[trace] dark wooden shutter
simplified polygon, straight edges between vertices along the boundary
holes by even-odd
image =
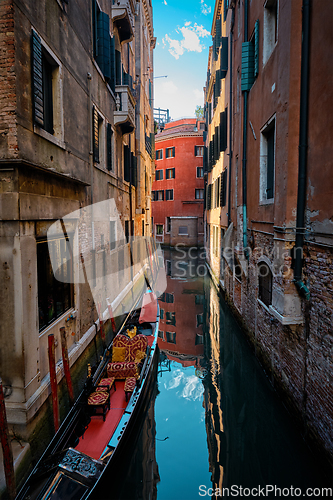
[[[42,69],[42,53],[41,40],[35,31],[32,30],[32,64],[33,104],[33,114],[34,122],[43,127],[44,127],[43,84]]]
[[[94,105],[93,108],[93,157],[93,161],[97,163],[99,163],[99,118],[98,113]]]
[[[116,50],[115,51],[116,72],[116,85],[121,85],[122,72],[121,55],[120,51]]]
[[[228,70],[228,37],[222,37],[222,47],[221,51],[220,70],[220,77],[224,79]]]
[[[210,210],[211,208],[211,198],[212,186],[210,183],[208,186],[207,203],[207,209]]]
[[[254,77],[256,78],[259,72],[259,20],[257,20],[255,24],[254,39]]]
[[[242,92],[250,90],[253,84],[254,80],[254,44],[251,41],[247,42],[242,42],[242,58],[241,81],[241,88]]]
[[[111,72],[110,85],[113,92],[115,92],[116,76],[116,60],[115,45],[115,41],[114,37],[110,37],[110,54],[111,68]]]
[[[216,58],[215,60],[217,60],[218,56],[218,51],[221,44],[221,17],[219,17],[216,21]]]
[[[175,157],[175,147],[173,147],[172,150],[172,157]]]
[[[219,158],[219,154],[218,139],[219,141],[218,127],[215,127],[214,140],[214,163],[216,163]]]
[[[126,182],[130,182],[130,151],[129,146],[125,145],[124,146],[124,179]]]
[[[110,26],[109,17],[106,13],[99,11],[97,19],[97,46],[98,48],[96,57],[96,61],[103,73],[106,79],[111,79],[111,69],[110,46]]]
[[[112,128],[110,123],[108,123],[107,126],[107,168],[110,172],[111,171],[113,167],[112,162],[112,135],[113,133]]]
[[[132,151],[131,156],[131,184],[135,187],[137,187],[137,158]]]
[[[96,0],[92,0],[92,13],[93,43],[93,57],[96,59],[98,55],[98,44],[97,25],[98,11],[99,11]]]
[[[175,168],[172,168],[172,173],[173,177],[171,178],[175,178]]]

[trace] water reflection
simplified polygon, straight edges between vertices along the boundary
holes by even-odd
[[[167,275],[167,289],[160,298],[161,318],[159,333],[160,360],[158,373],[156,399],[152,403],[134,457],[134,464],[129,460],[128,474],[123,483],[131,487],[131,495],[116,497],[128,500],[136,499],[181,500],[201,498],[208,488],[229,488],[233,486],[254,487],[272,485],[279,487],[319,487],[325,483],[321,472],[291,419],[266,377],[224,301],[220,297],[207,273],[200,254],[166,251],[165,255]],[[194,276],[197,269],[200,277]]]
[[[293,486],[302,488],[322,486],[326,482],[312,455],[302,439],[299,432],[258,364],[243,335],[223,300],[219,296],[211,280],[205,280],[205,355],[210,365],[205,382],[205,394],[206,424],[213,489],[229,488],[233,485],[241,485],[249,488],[268,485],[275,485],[280,488]]]

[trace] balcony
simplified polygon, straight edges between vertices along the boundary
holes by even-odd
[[[135,129],[135,102],[129,86],[127,85],[116,85],[115,89],[116,93],[116,110],[114,114],[114,124],[120,127],[123,134],[130,133]]]
[[[113,0],[112,11],[112,20],[115,27],[117,28],[120,40],[120,43],[127,42],[131,41],[134,36],[134,22],[135,4],[134,0]]]

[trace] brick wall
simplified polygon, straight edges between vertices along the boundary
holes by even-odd
[[[14,11],[13,0],[2,0],[0,4],[0,43],[1,47],[0,56],[0,158],[16,158],[18,149],[17,140],[16,113],[16,88],[15,65],[15,49],[14,26]]]

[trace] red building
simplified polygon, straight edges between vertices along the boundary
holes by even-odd
[[[203,206],[204,192],[203,169],[203,135],[204,123],[190,118],[167,123],[162,131],[155,136],[156,159],[155,164],[155,180],[152,187],[152,221],[154,234],[158,242],[173,246],[180,242],[188,246],[203,245]]]

